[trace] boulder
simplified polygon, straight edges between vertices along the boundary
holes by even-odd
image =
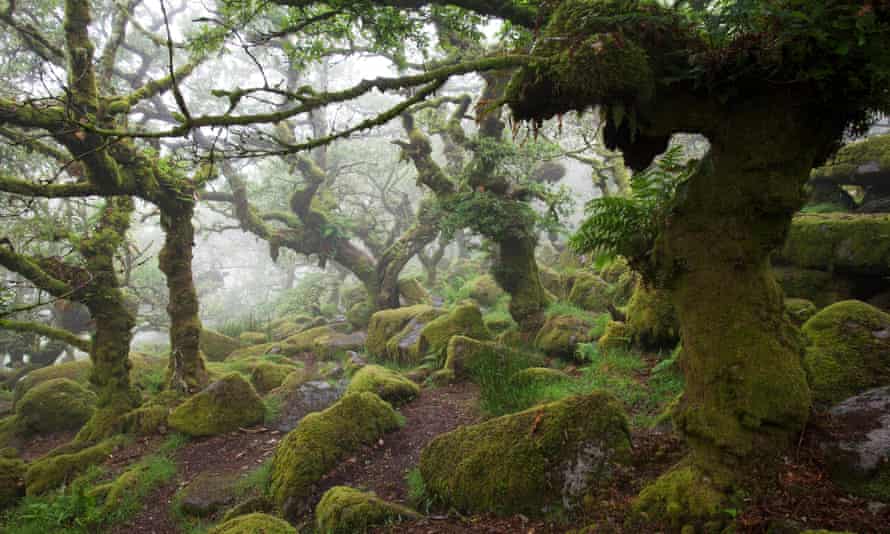
[[[548,318],[537,334],[535,341],[535,346],[547,355],[570,359],[575,357],[577,348],[580,343],[586,343],[591,341],[590,332],[593,326],[592,322],[573,315],[555,315]]]
[[[627,305],[632,297],[636,287],[640,281],[640,277],[636,272],[628,270],[621,275],[611,289],[612,304],[616,307],[623,307]]]
[[[26,464],[21,460],[17,458],[6,458],[0,457],[0,512],[16,504],[25,494],[25,480]]]
[[[215,473],[206,471],[199,474],[180,490],[178,499],[180,508],[186,514],[197,517],[207,517],[222,509],[235,503],[237,489],[238,475],[231,473]]]
[[[316,338],[314,345],[314,352],[319,358],[326,359],[334,359],[344,355],[348,352],[353,351],[360,351],[364,349],[367,338],[367,333],[360,331],[347,334],[338,332]]]
[[[559,370],[551,368],[541,367],[532,367],[518,371],[509,378],[510,384],[517,388],[555,384],[573,380],[570,376]]]
[[[517,349],[495,342],[478,340],[463,336],[453,336],[449,342],[446,352],[446,358],[444,369],[450,373],[448,378],[454,380],[461,380],[470,377],[474,369],[482,365],[501,365],[506,368],[508,360],[519,357]],[[543,357],[537,354],[528,353],[520,355],[524,360],[528,360],[532,366],[543,364]]]
[[[785,266],[786,267],[774,267],[773,272],[786,297],[806,299],[812,301],[817,307],[821,308],[840,301],[852,298],[854,291],[852,281],[824,271]]]
[[[799,327],[801,326],[814,315],[818,312],[818,309],[813,302],[805,299],[793,298],[786,298],[784,302],[786,312],[794,324]]]
[[[173,410],[168,419],[169,426],[180,432],[193,436],[204,436],[220,434],[251,426],[263,420],[265,409],[262,401],[252,386],[239,373],[231,373],[191,397]]]
[[[262,332],[247,331],[249,332],[242,332],[239,336],[239,341],[247,345],[256,345],[263,344],[269,341],[267,335]]]
[[[830,409],[832,438],[824,440],[822,445],[833,479],[846,490],[863,498],[890,501],[890,386],[870,390],[841,402]]]
[[[571,509],[587,494],[608,486],[615,474],[631,460],[631,446],[627,420],[617,399],[603,392],[596,392],[589,395],[572,397],[456,430],[436,437],[421,453],[419,469],[428,494],[443,505],[465,513],[482,513],[543,515],[558,508]]]
[[[398,281],[398,288],[402,305],[411,306],[419,304],[432,304],[432,299],[430,295],[417,278],[405,278]]]
[[[489,307],[496,305],[499,299],[506,294],[491,275],[481,275],[466,282],[460,291],[477,302],[482,306]]]
[[[298,427],[292,431],[278,444],[271,467],[271,494],[278,508],[290,519],[306,511],[308,502],[318,483],[328,472],[361,446],[376,441],[384,434],[399,427],[399,416],[388,403],[373,393],[358,393],[345,396],[332,406],[323,411],[310,414],[303,418]]]
[[[457,306],[446,315],[442,315],[424,324],[415,318],[397,335],[392,337],[387,344],[386,354],[389,360],[403,364],[419,364],[426,355],[435,354],[439,355],[444,353],[449,340],[455,335],[463,335],[477,339],[486,340],[491,339],[492,335],[485,326],[479,308],[472,304],[463,304]]]
[[[212,330],[206,329],[202,329],[200,337],[199,347],[209,361],[224,361],[229,354],[243,346],[240,341]]]
[[[403,506],[387,502],[377,497],[372,493],[363,492],[346,486],[336,486],[326,491],[315,510],[316,523],[318,531],[325,534],[358,534],[367,532],[374,527],[389,525],[404,520],[416,519],[420,517],[418,513]]]
[[[801,214],[794,218],[783,248],[777,255],[777,262],[801,268],[863,276],[890,276],[890,214],[857,214],[831,213],[827,214]]]
[[[606,324],[604,334],[598,339],[597,344],[598,349],[602,352],[608,352],[614,350],[629,350],[632,338],[630,330],[625,322],[611,321]]]
[[[383,399],[395,405],[407,403],[415,398],[420,392],[418,385],[397,372],[378,365],[367,365],[359,370],[353,377],[346,391],[347,394],[351,393],[370,392],[375,393]]]
[[[259,513],[254,513],[246,515],[238,516],[210,529],[207,534],[298,534],[297,530],[285,521],[276,517],[270,515]]]
[[[93,414],[97,401],[96,395],[81,385],[67,378],[57,378],[41,382],[26,392],[16,405],[17,425],[24,434],[43,433],[79,429]]]
[[[346,388],[345,384],[338,382],[333,383],[321,380],[312,380],[303,372],[297,371],[288,376],[284,383],[268,395],[278,398],[279,415],[275,424],[276,429],[282,432],[288,432],[296,428],[301,420],[310,413],[322,411],[337,402],[343,395]]]
[[[28,372],[15,383],[13,399],[13,409],[19,400],[33,387],[45,381],[60,378],[65,378],[87,387],[89,383],[89,376],[91,371],[92,365],[89,360],[80,360],[72,362],[68,362],[41,368]]]
[[[679,341],[679,321],[668,291],[646,287],[642,282],[638,282],[627,307],[627,327],[634,345],[647,350],[670,349],[676,346]]]
[[[428,305],[418,305],[414,306],[383,310],[377,312],[372,315],[369,323],[366,342],[367,349],[370,354],[381,357],[386,357],[387,344],[390,338],[403,331],[408,324],[416,319],[415,325],[423,325],[445,312],[443,312]],[[419,335],[420,327],[417,327],[417,334]]]
[[[608,311],[608,306],[611,302],[610,287],[603,279],[591,273],[584,271],[580,271],[574,274],[574,281],[571,288],[568,299],[572,304],[580,308],[588,311],[601,313]]]
[[[863,302],[850,300],[836,303],[820,311],[806,322],[801,329],[808,343],[805,353],[804,365],[808,375],[814,401],[824,405],[830,405],[874,387],[890,384],[890,315]]]
[[[538,268],[541,283],[544,288],[559,299],[566,299],[568,292],[562,276],[556,271],[545,266],[546,265],[539,264]]]
[[[250,376],[250,381],[258,394],[263,395],[280,386],[288,376],[295,371],[294,366],[263,361],[258,363],[251,371]]]

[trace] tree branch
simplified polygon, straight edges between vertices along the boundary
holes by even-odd
[[[67,343],[87,353],[91,352],[91,342],[81,338],[66,330],[52,327],[39,323],[19,321],[0,319],[0,329],[21,332],[31,332]]]

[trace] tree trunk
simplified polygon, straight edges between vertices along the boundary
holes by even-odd
[[[169,298],[167,309],[170,319],[171,356],[168,371],[168,387],[185,394],[190,394],[206,386],[208,378],[204,360],[199,347],[202,326],[198,315],[199,309],[197,294],[193,279],[192,266],[194,239],[194,227],[192,221],[195,206],[190,203],[185,203],[176,211],[168,209],[162,212],[161,223],[165,233],[165,243],[159,255],[159,267],[166,276]]]
[[[510,294],[511,298],[509,309],[511,315],[523,332],[536,332],[544,323],[544,313],[550,301],[546,291],[541,283],[538,267],[535,257],[535,239],[531,237],[519,237],[509,233],[505,236],[501,236],[497,242],[499,249],[492,268],[493,276],[503,290]]]

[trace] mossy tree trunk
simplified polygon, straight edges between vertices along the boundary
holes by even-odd
[[[165,243],[159,255],[159,267],[166,277],[169,296],[169,301],[167,309],[170,319],[170,332],[171,354],[168,371],[168,387],[183,393],[192,393],[204,387],[208,381],[208,376],[199,346],[202,327],[199,315],[198,297],[193,278],[192,265],[194,241],[194,227],[192,221],[194,213],[194,204],[187,202],[181,202],[177,209],[161,209],[161,224],[165,234]]]

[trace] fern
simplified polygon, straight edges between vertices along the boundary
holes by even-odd
[[[670,148],[654,165],[632,177],[630,195],[622,197],[603,197],[594,199],[588,203],[585,209],[587,217],[570,240],[570,245],[576,253],[594,253],[601,260],[619,255],[632,259],[646,255],[652,248],[656,239],[662,228],[672,207],[674,196],[679,185],[688,178],[688,170],[683,165],[683,149],[680,145]]]

